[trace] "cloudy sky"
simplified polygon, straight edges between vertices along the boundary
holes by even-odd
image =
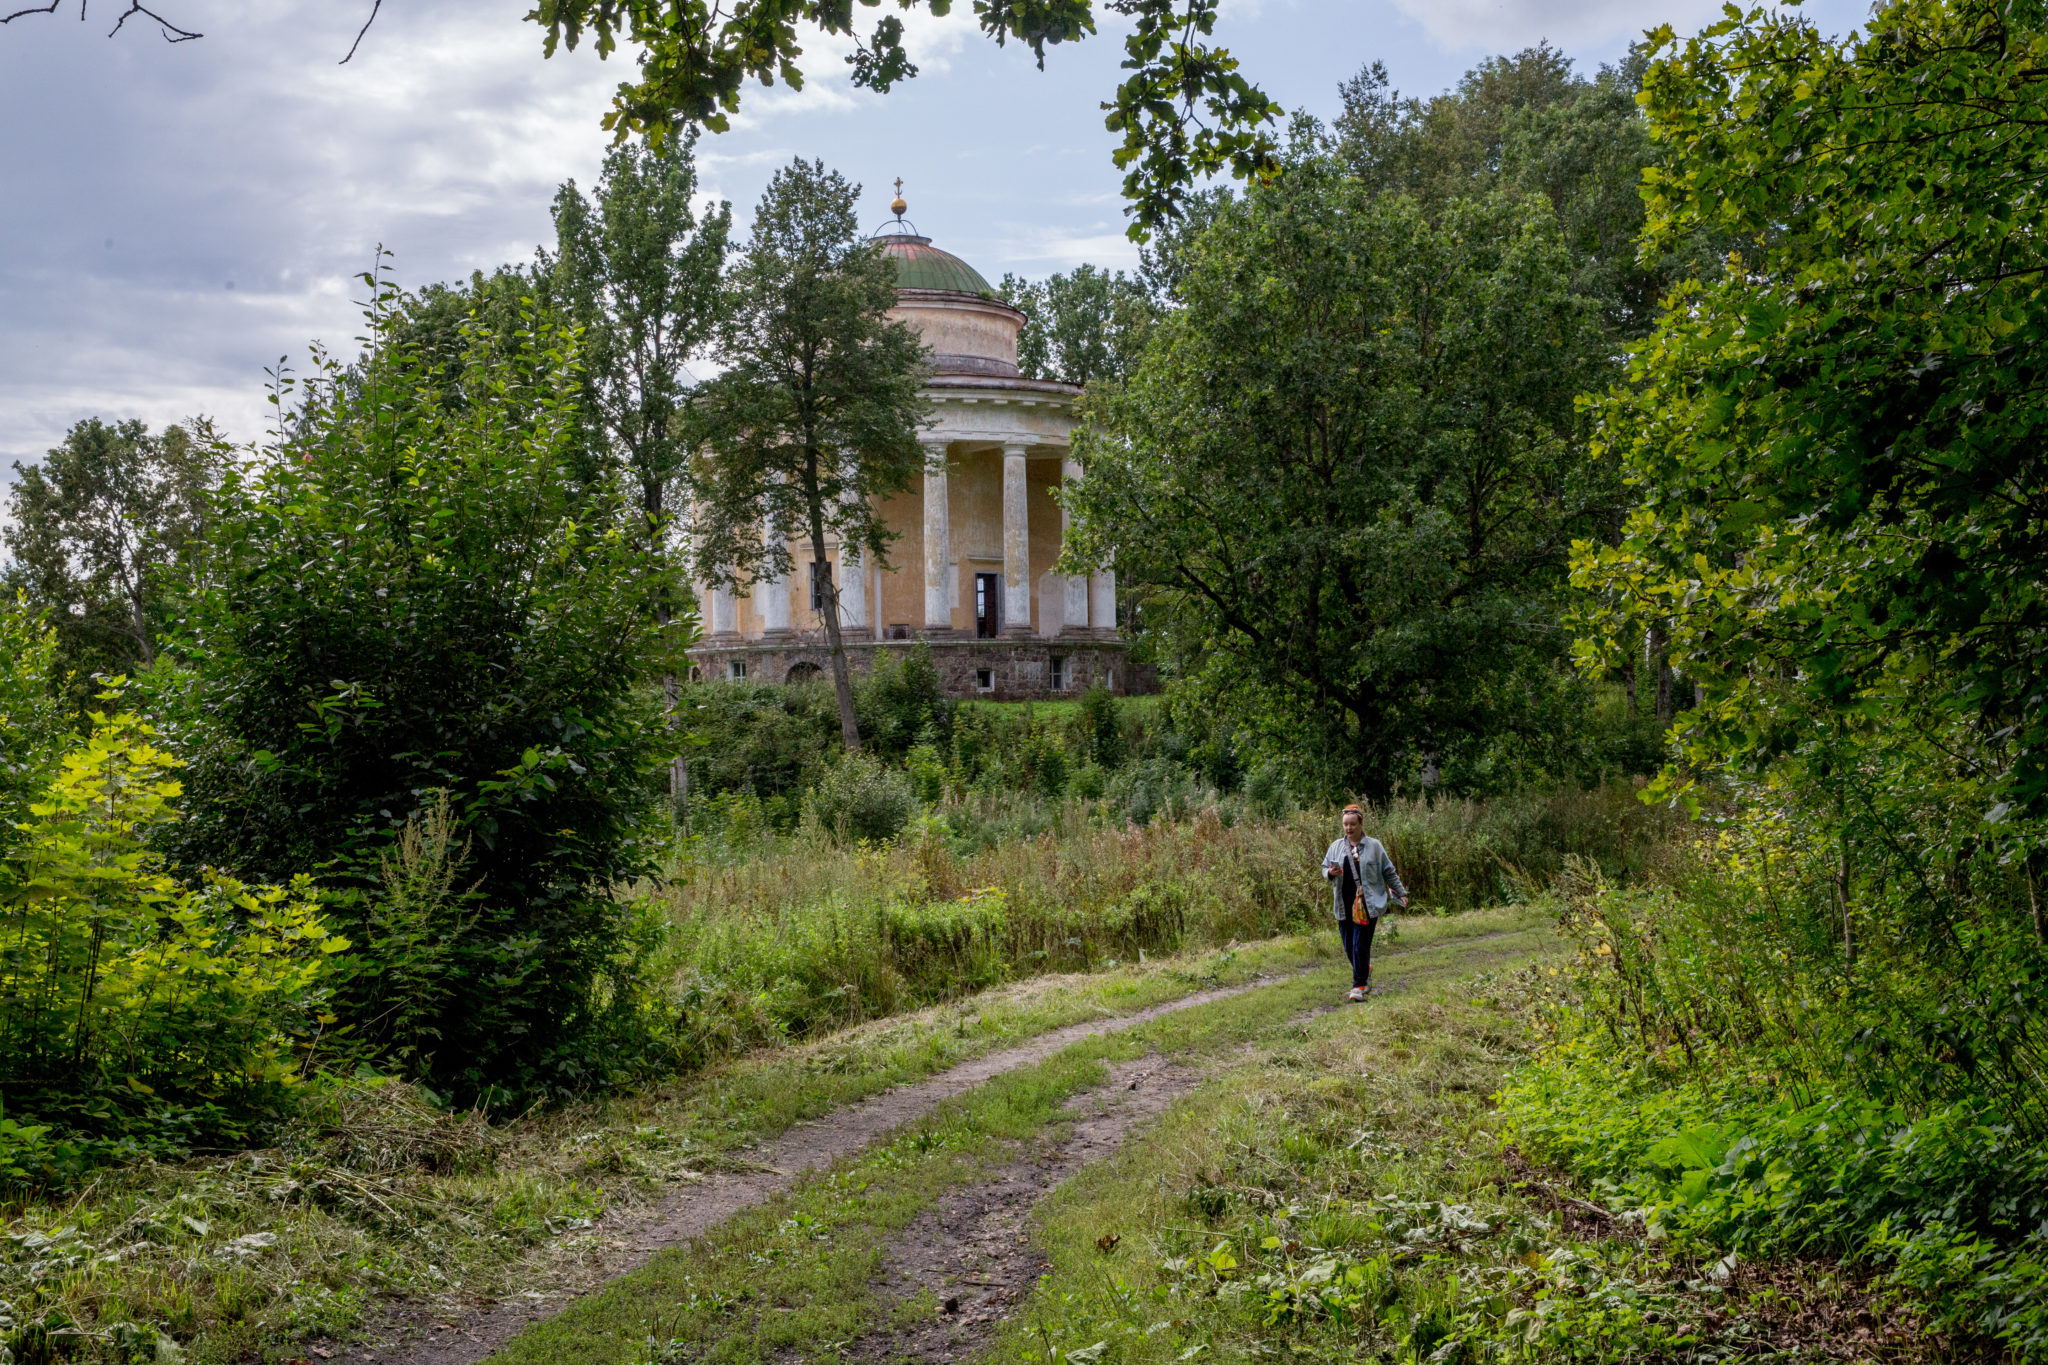
[[[608,138],[597,125],[627,61],[580,52],[544,60],[523,0],[388,0],[352,63],[340,65],[371,0],[153,0],[159,10],[205,38],[172,46],[140,20],[106,36],[126,0],[66,0],[62,15],[24,17],[0,29],[0,467],[38,457],[74,421],[93,415],[163,421],[212,414],[240,440],[261,434],[263,368],[319,339],[345,349],[355,333],[356,282],[380,242],[395,253],[399,278],[415,285],[529,257],[549,234],[548,201],[562,179],[590,183]],[[886,97],[853,91],[828,45],[812,44],[813,79],[802,92],[750,89],[731,133],[707,139],[700,154],[707,186],[746,215],[771,170],[794,156],[819,157],[865,185],[865,217],[878,225],[899,175],[919,228],[993,278],[1132,259],[1098,104],[1117,84],[1120,47],[1108,13],[1099,37],[1050,53],[1042,74],[1018,48],[998,50],[975,31],[968,2],[958,0],[949,19],[911,21],[911,47],[923,74]],[[1549,38],[1589,72],[1659,21],[1689,30],[1717,14],[1720,0],[1223,0],[1217,37],[1285,107],[1334,114],[1339,82],[1378,58],[1404,92],[1433,93],[1481,58]],[[1863,0],[1820,0],[1805,9],[1832,32],[1855,25]]]

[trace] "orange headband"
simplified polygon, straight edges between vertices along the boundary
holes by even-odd
[[[1361,806],[1354,804],[1347,804],[1341,813],[1357,813],[1363,816],[1364,812]]]

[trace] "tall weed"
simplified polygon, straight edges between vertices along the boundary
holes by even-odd
[[[1320,849],[1304,826],[1226,826],[1210,811],[1182,823],[1086,830],[1064,839],[1013,840],[963,856],[951,850],[942,818],[925,817],[895,846],[827,851],[812,843],[762,847],[744,861],[687,864],[667,886],[643,892],[673,926],[665,956],[693,1051],[775,1037],[798,1037],[976,990],[1035,972],[1086,968],[1108,960],[1318,927],[1328,895],[1316,870]]]
[[[432,1068],[432,1054],[442,1037],[438,1022],[458,991],[463,969],[457,957],[478,916],[477,886],[463,884],[462,873],[469,860],[470,840],[462,835],[445,789],[410,817],[378,862],[378,884],[361,916],[363,944],[347,961],[358,1038],[382,1048],[404,1068],[421,1074]]]

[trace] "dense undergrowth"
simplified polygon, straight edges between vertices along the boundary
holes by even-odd
[[[580,1257],[576,1241],[602,1212],[630,1210],[734,1161],[743,1147],[860,1099],[1054,1028],[1313,963],[1326,942],[1279,941],[1026,983],[915,1014],[894,1016],[803,1046],[763,1050],[654,1085],[507,1117],[452,1106],[426,1088],[389,1077],[315,1077],[294,1116],[261,1146],[104,1169],[82,1187],[14,1195],[0,1249],[0,1342],[18,1365],[81,1362],[300,1360],[308,1338],[345,1334],[390,1299],[462,1309],[481,1296],[528,1290]],[[1507,927],[1485,915],[1417,927],[1416,941]]]
[[[1929,1322],[1917,1300],[1885,1301],[1856,1273],[1814,1260],[1732,1255],[1658,1236],[1539,1175],[1503,1137],[1490,1096],[1528,1060],[1534,1022],[1557,977],[1510,962],[1478,976],[1409,980],[1366,1005],[1275,1031],[1251,1057],[1180,1104],[1163,1124],[1053,1196],[1042,1219],[1051,1272],[988,1358],[1002,1365],[1280,1358],[1478,1365],[1483,1363],[1975,1358]]]
[[[1560,920],[1580,949],[1546,1022],[1554,1041],[1504,1089],[1504,1116],[1527,1152],[1568,1172],[1678,1250],[1835,1260],[1923,1303],[1930,1330],[1998,1344],[2020,1359],[2048,1359],[2048,1124],[2042,1071],[2048,953],[2034,934],[2023,869],[1969,857],[1924,877],[1898,862],[1851,880],[1833,825],[1767,792],[1755,792],[1719,833],[1676,855],[1655,882],[1622,888],[1583,868],[1559,882]]]

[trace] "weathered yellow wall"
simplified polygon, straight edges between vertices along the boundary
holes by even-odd
[[[977,572],[1000,572],[1002,567],[1002,467],[1000,451],[980,450],[953,453],[950,463],[950,535],[952,554],[958,565],[959,584],[952,624],[957,629],[971,634],[974,628],[973,575]]]
[[[934,353],[974,356],[1000,360],[1015,366],[1021,318],[1009,309],[996,304],[949,300],[942,303],[919,303],[890,309],[888,317],[911,324]]]
[[[878,621],[884,626],[907,625],[914,632],[923,627],[923,497],[921,477],[910,491],[886,502],[881,509],[882,524],[899,533],[889,552],[889,568],[885,573]]]

